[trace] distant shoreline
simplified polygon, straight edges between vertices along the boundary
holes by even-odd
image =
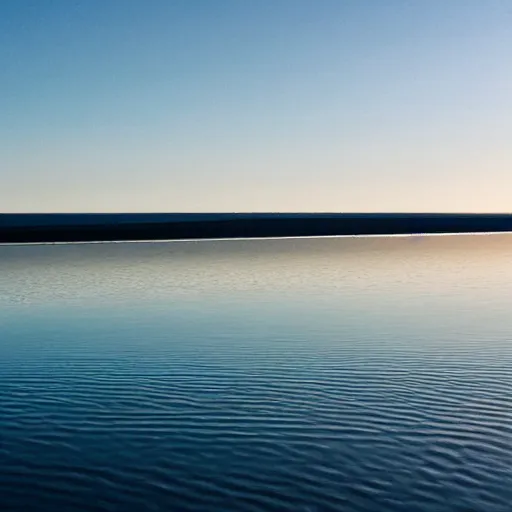
[[[248,214],[215,213],[211,214],[0,214],[0,243],[23,243],[139,241],[214,239],[303,237],[373,235],[444,234],[503,232],[512,232],[512,214],[367,214],[330,214],[326,213],[312,214],[308,213],[282,214],[266,213]]]

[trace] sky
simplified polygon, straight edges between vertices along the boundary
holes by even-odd
[[[0,0],[0,212],[263,212],[512,212],[512,1],[502,0]]]

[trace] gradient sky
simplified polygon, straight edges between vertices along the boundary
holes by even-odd
[[[512,200],[512,1],[506,0],[0,0],[0,212],[193,211],[424,211],[511,212]]]

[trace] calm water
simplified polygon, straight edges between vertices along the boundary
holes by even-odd
[[[510,512],[512,500],[512,235],[443,237],[199,242],[0,247],[0,511],[11,511],[317,511],[455,511]]]

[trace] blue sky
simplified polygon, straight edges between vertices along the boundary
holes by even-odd
[[[0,106],[0,210],[5,212],[96,211],[512,211],[512,29],[512,2],[505,0],[45,0],[1,0],[0,5],[0,64],[2,71]]]

